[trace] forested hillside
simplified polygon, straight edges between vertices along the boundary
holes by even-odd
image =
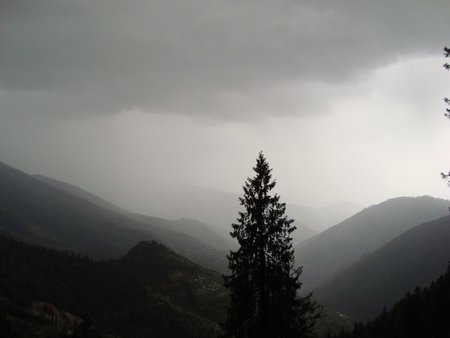
[[[348,333],[342,333],[334,338],[385,338],[389,337],[402,338],[450,338],[450,332],[449,318],[450,314],[450,268],[446,273],[440,277],[429,286],[423,289],[417,288],[407,294],[388,311],[384,310],[377,318],[365,324],[360,323],[356,324],[352,332]]]
[[[79,317],[88,317],[104,332],[132,338],[145,337],[213,337],[220,331],[217,323],[224,318],[224,311],[228,296],[222,285],[221,275],[203,268],[178,255],[156,242],[141,242],[122,258],[109,261],[95,261],[86,257],[77,257],[47,249],[28,245],[0,235],[0,297],[24,311],[30,312],[37,302],[43,302]],[[9,325],[15,325],[20,322],[14,312],[5,310]]]

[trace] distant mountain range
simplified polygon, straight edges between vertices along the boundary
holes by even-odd
[[[339,223],[352,216],[363,209],[364,209],[364,206],[351,202],[342,201],[337,203],[321,207],[312,207],[296,204],[288,204],[287,209],[290,217],[296,219],[302,224],[306,225],[317,233],[322,232],[334,225]]]
[[[100,207],[110,210],[114,212],[123,214],[146,225],[142,229],[147,230],[148,224],[157,226],[164,229],[183,233],[187,235],[192,236],[200,240],[214,248],[223,251],[227,251],[232,244],[231,239],[225,238],[219,235],[208,226],[202,223],[192,219],[184,218],[177,220],[170,220],[162,218],[143,215],[132,213],[82,189],[71,184],[40,175],[34,175],[34,177],[51,185],[58,189],[68,192],[84,199]]]
[[[149,192],[148,200],[152,202],[145,208],[140,208],[146,210],[145,214],[156,215],[166,218],[186,218],[195,219],[214,227],[214,230],[228,239],[231,228],[231,224],[235,222],[241,209],[238,199],[240,195],[214,189],[179,184],[174,187],[163,185]],[[296,244],[317,234],[325,229],[342,221],[361,210],[363,206],[349,202],[343,202],[323,207],[311,207],[287,203],[287,215],[295,220],[295,224],[298,229],[293,232],[294,243]],[[286,202],[282,195],[281,201]]]
[[[307,290],[314,289],[339,272],[362,257],[377,249],[400,234],[423,222],[430,221],[448,215],[448,209],[450,201],[425,196],[416,198],[408,197],[395,198],[365,209],[344,221],[330,228],[318,235],[298,245],[295,249],[296,263],[303,266],[304,272],[301,277]]]
[[[230,239],[231,225],[236,219],[240,209],[238,195],[219,190],[185,185],[178,185],[176,191],[171,187],[158,187],[158,198],[154,197],[150,198],[146,214],[158,215],[162,217],[152,217],[154,221],[178,218],[185,222],[189,220],[199,220],[201,224],[209,224],[204,229],[209,233],[213,232],[221,237],[221,241],[225,242],[227,250],[236,247],[236,243]],[[327,228],[351,216],[362,209],[361,205],[349,202],[340,202],[324,207],[311,207],[295,204],[287,204],[287,210],[288,216],[294,219],[297,229],[293,232],[294,244],[297,244],[316,235]],[[130,212],[123,208],[115,205],[104,199],[71,184],[40,175],[32,176],[57,188],[82,198],[96,205],[114,212],[129,214]],[[189,229],[186,225],[184,228]]]
[[[445,272],[450,261],[450,215],[442,218],[416,226],[398,236],[372,253],[365,256],[344,270],[315,290],[315,296],[321,303],[344,312],[356,319],[363,320],[372,318],[381,311],[384,307],[388,308],[408,291],[414,290],[414,288],[426,286]]]
[[[46,183],[52,186],[57,189],[67,192],[71,194],[79,197],[93,204],[105,209],[118,213],[129,213],[126,210],[113,204],[108,201],[93,194],[69,183],[54,179],[46,176],[40,175],[31,175],[38,180]]]
[[[53,330],[58,329],[60,338],[67,331],[73,330],[80,317],[89,318],[102,332],[132,338],[157,337],[161,338],[174,337],[208,338],[217,336],[220,331],[218,323],[224,319],[228,295],[222,284],[221,275],[201,267],[155,242],[140,242],[123,257],[115,260],[103,261],[96,261],[22,243],[0,234],[0,312],[0,332],[6,328],[16,332],[16,337],[48,337],[40,329],[52,324]]]
[[[170,221],[154,218],[147,218],[129,215],[105,201],[99,199],[75,187],[59,182],[42,181],[42,176],[38,179],[0,163],[0,229],[16,237],[31,243],[67,250],[84,255],[103,258],[123,256],[132,246],[143,240],[156,240],[168,246],[177,252],[202,265],[220,271],[226,271],[226,254],[229,244],[206,226],[191,220]],[[201,240],[211,240],[210,245]],[[192,235],[197,234],[199,238]]]

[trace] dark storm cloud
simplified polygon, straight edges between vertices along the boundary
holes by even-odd
[[[157,112],[199,115],[208,114],[214,117],[242,119],[235,107],[244,101],[250,106],[275,89],[293,83],[305,102],[305,112],[315,110],[315,100],[320,98],[320,86],[316,86],[315,96],[308,91],[312,84],[338,83],[358,78],[371,70],[415,53],[437,53],[448,40],[450,2],[446,0],[340,1],[192,0],[151,1],[137,0],[4,0],[0,5],[0,113],[45,114],[74,117],[110,113],[135,108]],[[275,109],[255,109],[267,114]],[[281,111],[289,114],[289,108]]]

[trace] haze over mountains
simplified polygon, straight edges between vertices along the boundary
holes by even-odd
[[[155,239],[167,245],[179,253],[205,266],[221,271],[226,271],[226,253],[234,244],[228,235],[232,220],[227,226],[221,227],[217,225],[210,227],[193,219],[185,218],[173,221],[156,217],[133,214],[103,199],[70,184],[39,175],[31,176],[0,163],[0,182],[4,187],[0,193],[0,204],[4,213],[0,219],[1,228],[15,235],[35,243],[74,251],[99,257],[116,257],[121,255],[140,240]],[[190,201],[195,201],[195,208],[182,209],[176,213],[186,211],[190,217],[195,209],[204,219],[212,219],[216,215],[222,213],[224,218],[227,211],[228,218],[236,217],[238,208],[237,197],[232,194],[217,192],[212,193],[208,190],[194,189],[202,197],[186,195],[186,205]],[[293,213],[302,211],[312,224],[316,218],[318,224],[324,224],[323,210],[292,205]],[[317,234],[306,226],[300,225],[296,232],[298,242]],[[346,204],[347,210],[331,213],[332,217],[341,217],[351,209]],[[199,201],[204,201],[202,214]],[[176,211],[177,202],[170,204]]]
[[[130,218],[146,224],[156,224],[160,226],[164,229],[183,233],[201,240],[218,250],[227,251],[232,244],[230,238],[221,236],[214,231],[208,226],[202,223],[192,219],[184,218],[177,220],[172,220],[132,213],[109,202],[99,197],[77,187],[65,182],[60,181],[41,175],[32,176],[51,185],[58,189],[66,191],[84,199],[96,205],[114,212],[123,214]],[[149,227],[140,225],[140,227],[145,230]]]
[[[186,219],[197,220],[212,227],[215,233],[219,234],[223,239],[228,240],[229,248],[236,244],[230,238],[231,224],[235,222],[240,209],[239,200],[239,195],[215,189],[182,184],[174,185],[157,185],[153,187],[149,187],[148,198],[151,202],[144,208],[141,200],[134,209],[132,201],[128,203],[130,210],[138,209],[144,211],[143,215],[150,215],[157,218],[173,220]],[[331,205],[319,207],[313,207],[291,203],[287,203],[287,212],[289,217],[294,219],[297,229],[293,232],[294,244],[299,243],[344,220],[365,207],[356,203],[343,201]],[[104,208],[117,212],[131,213],[121,206],[115,205],[104,199],[71,184],[41,175],[34,175],[34,177],[53,186],[76,195]]]
[[[71,184],[42,175],[37,174],[35,175],[31,175],[35,178],[52,186],[56,188],[67,192],[84,199],[92,203],[93,204],[108,210],[121,213],[127,213],[126,210],[115,205],[106,200],[95,195]]]
[[[401,234],[373,252],[361,258],[342,271],[315,290],[315,297],[325,305],[338,309],[358,320],[364,320],[371,319],[385,308],[389,308],[408,291],[413,290],[417,287],[425,287],[445,272],[450,263],[450,215],[445,217],[418,225]]]
[[[219,190],[189,185],[178,184],[174,186],[166,185],[157,185],[154,190],[148,192],[148,200],[153,201],[144,208],[141,200],[139,210],[145,210],[145,214],[162,217],[170,219],[185,218],[195,219],[211,226],[224,237],[228,238],[232,223],[236,221],[240,207],[238,199],[239,195]],[[294,242],[298,243],[351,216],[361,210],[363,206],[350,202],[342,202],[322,207],[312,207],[290,203],[281,197],[282,201],[287,203],[287,215],[295,220],[295,224],[298,228],[293,234]]]
[[[131,247],[143,240],[157,240],[196,262],[219,271],[225,271],[226,267],[225,253],[228,246],[225,238],[219,246],[221,238],[197,222],[189,221],[172,222],[155,218],[142,220],[133,219],[122,212],[117,212],[99,206],[72,193],[67,192],[10,167],[0,163],[0,228],[17,237],[33,243],[67,250],[95,257],[118,257],[125,254]],[[214,242],[210,245],[190,235],[174,229],[188,228],[191,224],[195,233],[200,234],[205,238],[214,238]],[[200,227],[202,231],[196,230]]]
[[[304,267],[303,279],[305,287],[310,290],[318,286],[336,273],[362,257],[371,252],[403,232],[421,223],[448,215],[448,208],[450,201],[424,196],[422,197],[402,197],[391,199],[365,209],[346,220],[332,227],[311,239],[298,245],[295,250],[296,262]]]

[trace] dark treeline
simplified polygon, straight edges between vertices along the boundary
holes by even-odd
[[[388,337],[403,338],[450,338],[450,266],[446,274],[443,275],[428,287],[423,289],[417,288],[412,292],[408,292],[403,299],[396,303],[390,311],[385,310],[375,319],[365,324],[361,323],[356,323],[352,332],[348,333],[344,332],[334,338],[384,338]]]

